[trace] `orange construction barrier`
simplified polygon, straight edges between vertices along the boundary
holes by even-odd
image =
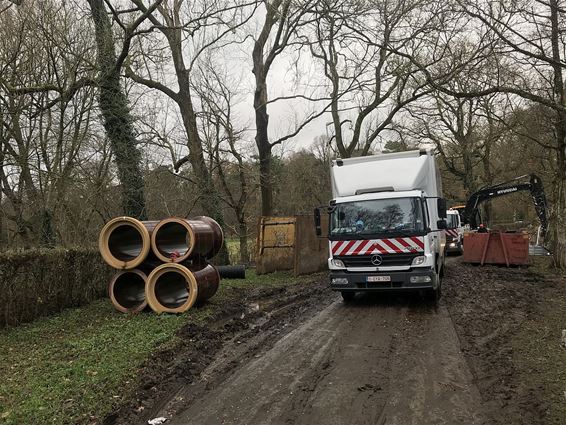
[[[464,262],[484,265],[485,264],[505,264],[506,266],[515,265],[527,265],[529,253],[529,237],[527,233],[506,233],[493,231],[488,233],[476,233],[468,232],[464,234]]]

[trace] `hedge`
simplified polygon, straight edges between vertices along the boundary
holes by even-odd
[[[108,282],[113,272],[103,261],[97,250],[91,249],[35,249],[0,253],[0,327],[14,325],[56,312],[68,307],[80,306],[106,294]]]

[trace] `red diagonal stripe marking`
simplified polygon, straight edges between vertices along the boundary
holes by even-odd
[[[418,237],[411,237],[410,239],[422,250],[424,250],[424,242]]]
[[[374,253],[374,249],[377,249],[377,253],[379,254],[381,253],[379,245],[374,241],[371,241],[372,243],[370,247],[366,250],[365,255],[370,255]]]
[[[389,240],[391,239],[382,239],[382,242],[386,245],[392,249],[393,249],[394,252],[399,253],[402,251],[394,244]]]
[[[396,238],[396,241],[402,245],[407,251],[410,251],[414,249],[414,247],[410,244],[403,238]]]
[[[368,240],[364,240],[355,250],[353,253],[353,255],[360,255],[360,254],[363,250],[366,245],[371,241]]]
[[[344,241],[338,241],[334,243],[332,248],[332,252],[335,256],[339,251],[341,246],[343,245]]]
[[[341,255],[343,255],[349,251],[350,249],[356,242],[355,240],[351,240],[353,241],[348,241],[348,242],[345,247],[341,251]]]
[[[375,247],[378,249],[378,253],[381,254],[387,254],[388,252],[388,251],[385,244],[383,243],[383,239],[378,239],[380,240],[375,240],[374,243]]]

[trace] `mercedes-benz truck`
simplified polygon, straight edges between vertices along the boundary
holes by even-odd
[[[330,216],[328,229],[330,284],[331,290],[340,291],[345,302],[352,300],[357,292],[382,291],[423,291],[434,300],[440,299],[445,257],[446,202],[442,197],[442,184],[433,149],[422,149],[412,151],[334,160],[331,167],[332,198],[327,209]],[[320,215],[322,210],[315,209],[315,223],[318,235],[322,234]]]

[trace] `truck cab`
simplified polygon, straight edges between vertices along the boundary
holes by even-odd
[[[463,254],[463,241],[464,229],[459,212],[455,209],[451,209],[447,211],[447,215],[446,222],[447,220],[446,239],[446,253],[454,253]]]
[[[329,242],[330,289],[341,292],[345,302],[352,300],[357,292],[388,291],[425,291],[432,299],[439,300],[441,293],[441,279],[444,271],[446,214],[446,203],[443,198],[440,177],[432,150],[417,150],[413,151],[338,160],[333,161],[331,171],[333,197],[328,206],[329,220],[328,236]],[[315,211],[318,226],[317,233],[321,234],[320,223],[320,211]]]

